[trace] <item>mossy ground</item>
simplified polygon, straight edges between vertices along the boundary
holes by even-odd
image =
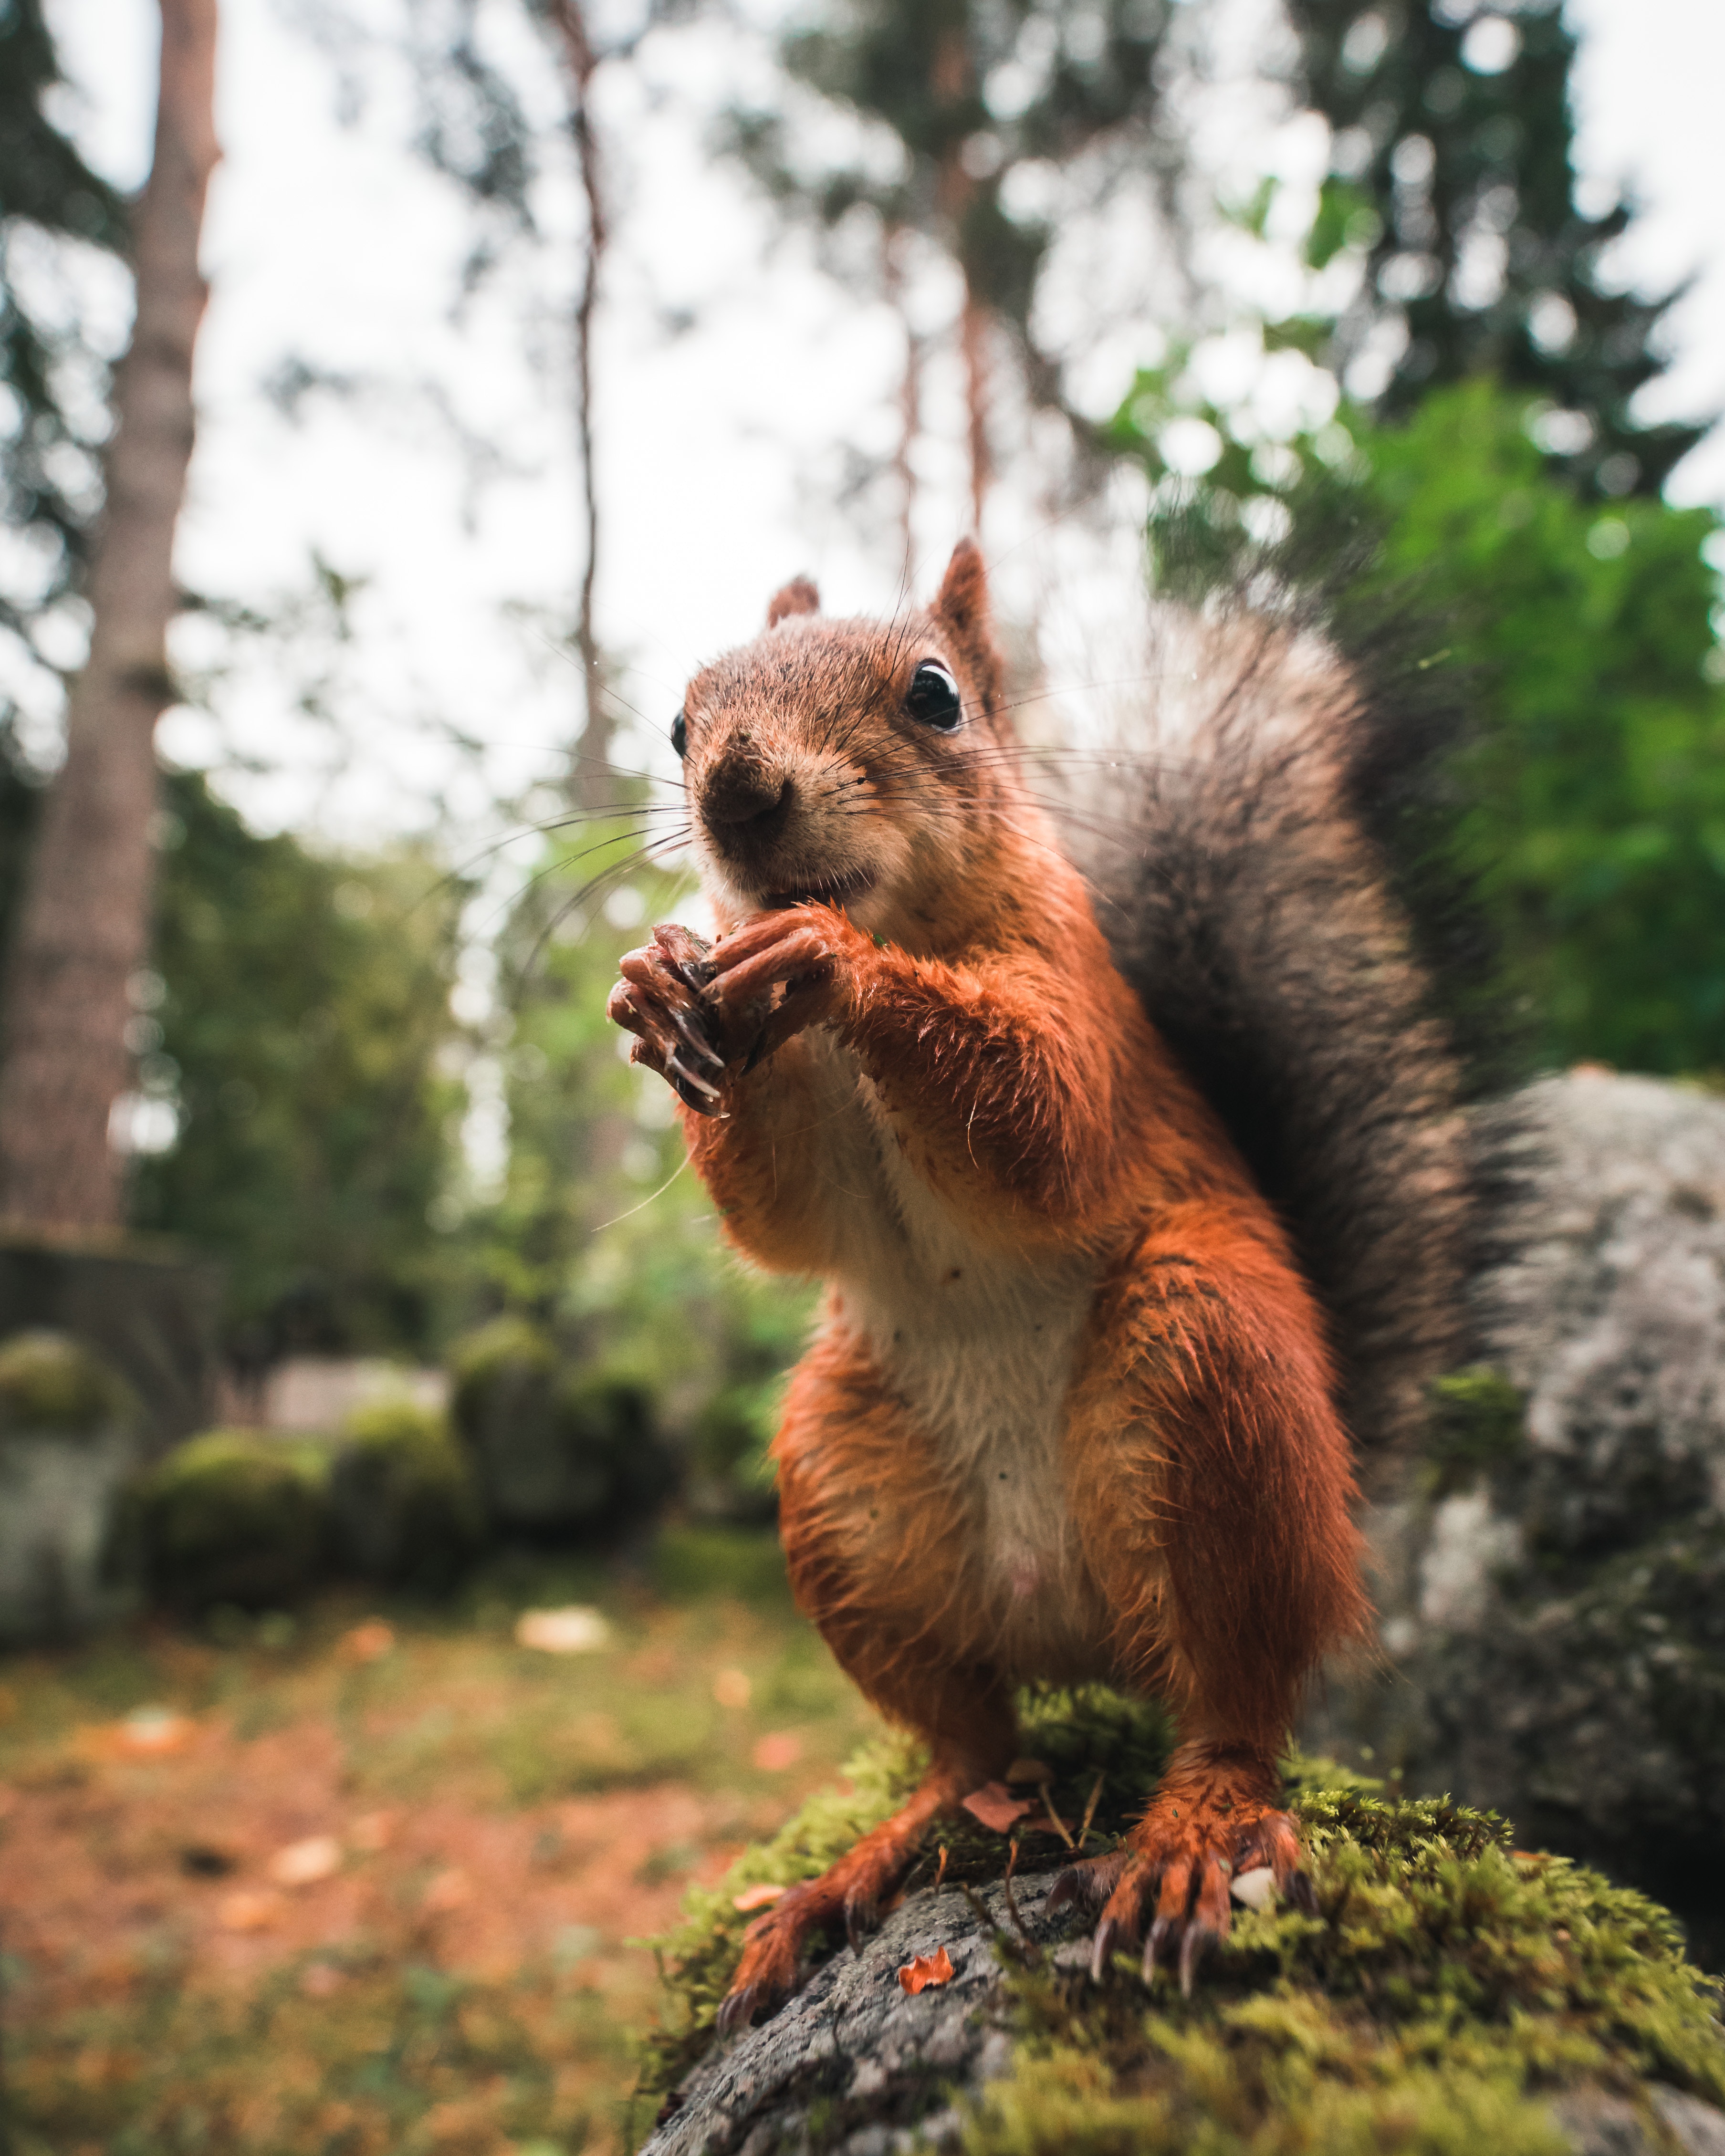
[[[963,2142],[974,2156],[1273,2156],[1404,2150],[1425,2156],[1553,2156],[1566,2145],[1552,2119],[1548,2098],[1563,2088],[1604,2087],[1632,2097],[1651,2080],[1725,2104],[1725,2056],[1714,1984],[1684,1960],[1676,1924],[1653,1903],[1564,1860],[1514,1851],[1503,1822],[1441,1800],[1387,1801],[1368,1784],[1302,1763],[1291,1772],[1291,1801],[1303,1820],[1317,1912],[1235,1911],[1233,1928],[1189,2002],[1164,1979],[1149,1991],[1123,1955],[1101,1985],[1002,1939],[1007,2011],[1018,2038],[1016,2070],[970,2111]],[[660,1943],[676,2009],[647,2052],[642,2087],[649,2095],[672,2086],[706,2046],[747,1920],[732,1904],[744,1885],[807,1877],[901,1799],[917,1770],[914,1755],[889,1743],[873,1745],[850,1767],[850,1794],[816,1796],[774,1840],[746,1854],[723,1882],[689,1897],[686,1923]],[[1149,1787],[1168,1739],[1160,1718],[1098,1692],[1028,1702],[1025,1748],[1055,1769],[1054,1806],[1074,1831],[1101,1778],[1089,1848],[1111,1845]],[[948,1841],[946,1881],[1001,1875],[1007,1840],[966,1827]],[[1024,1820],[1018,1863],[1043,1869],[1065,1853],[1052,1829],[1031,1840]]]

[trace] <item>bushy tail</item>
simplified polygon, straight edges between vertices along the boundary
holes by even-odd
[[[1099,920],[1152,1019],[1218,1111],[1294,1240],[1302,1265],[1329,1313],[1343,1380],[1343,1409],[1367,1458],[1417,1443],[1430,1379],[1463,1358],[1469,1204],[1460,1066],[1378,829],[1418,789],[1444,746],[1429,700],[1377,690],[1312,623],[1281,604],[1257,610],[1238,596],[1153,611],[1147,695],[1121,722],[1120,759],[1075,807],[1068,842],[1096,891]]]

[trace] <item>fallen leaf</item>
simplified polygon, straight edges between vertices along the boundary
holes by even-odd
[[[472,1897],[472,1882],[465,1872],[458,1868],[450,1868],[437,1875],[429,1883],[422,1899],[422,1907],[433,1914],[446,1912],[465,1906]]]
[[[796,1764],[802,1757],[803,1745],[800,1738],[792,1732],[772,1732],[762,1738],[753,1748],[751,1759],[757,1769],[767,1772],[781,1772]]]
[[[553,1654],[572,1654],[594,1650],[609,1645],[611,1635],[609,1624],[598,1609],[581,1605],[525,1611],[517,1620],[514,1635],[518,1645]]]
[[[991,1782],[963,1799],[963,1807],[986,1827],[1003,1834],[1033,1808],[1029,1799],[1014,1798],[1003,1783]]]
[[[223,1928],[238,1933],[254,1933],[272,1928],[280,1918],[285,1907],[281,1895],[267,1891],[242,1890],[225,1897],[217,1910],[217,1920]]]
[[[383,1620],[372,1619],[353,1627],[343,1635],[339,1644],[338,1652],[343,1660],[362,1663],[372,1661],[392,1651],[396,1644],[396,1638],[392,1626]]]
[[[768,1907],[780,1899],[787,1890],[782,1884],[760,1883],[749,1887],[733,1897],[732,1907],[739,1911],[745,1912]]]
[[[366,1853],[377,1853],[388,1847],[393,1838],[398,1820],[394,1811],[384,1810],[358,1815],[349,1825],[347,1837],[350,1845],[356,1850]]]
[[[723,1668],[716,1674],[712,1686],[712,1695],[716,1703],[728,1709],[743,1709],[749,1705],[752,1696],[751,1681],[746,1672],[736,1668]]]
[[[197,1723],[191,1718],[166,1707],[148,1706],[138,1708],[116,1722],[85,1727],[78,1733],[80,1748],[100,1758],[145,1758],[170,1756],[185,1748],[197,1732]]]
[[[316,1883],[333,1875],[341,1866],[342,1852],[339,1841],[331,1835],[307,1838],[280,1848],[271,1856],[266,1866],[268,1876],[277,1887],[297,1887]]]
[[[1233,1899],[1255,1912],[1262,1912],[1274,1904],[1276,1892],[1273,1871],[1268,1866],[1257,1866],[1240,1873],[1231,1880],[1230,1891]]]
[[[1053,1770],[1042,1762],[1032,1758],[1020,1758],[1014,1760],[1006,1771],[1005,1780],[1009,1784],[1044,1784],[1052,1782],[1055,1778]]]
[[[947,1948],[943,1945],[935,1955],[916,1957],[896,1970],[897,1980],[906,1994],[915,1995],[927,1988],[942,1986],[952,1980],[955,1973]]]

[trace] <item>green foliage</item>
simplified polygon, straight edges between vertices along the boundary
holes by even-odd
[[[762,1388],[777,1379],[800,1348],[814,1297],[812,1289],[750,1272],[725,1250],[710,1202],[687,1162],[674,1097],[660,1078],[626,1062],[627,1038],[604,1015],[619,956],[648,933],[648,924],[686,911],[690,884],[641,850],[636,824],[600,822],[553,839],[501,942],[514,1025],[506,1056],[511,1144],[504,1188],[495,1202],[474,1213],[467,1239],[487,1294],[545,1332],[557,1355],[650,1393],[672,1428],[685,1428],[710,1399],[732,1388]]]
[[[171,1609],[193,1613],[226,1604],[250,1610],[278,1606],[302,1596],[321,1573],[329,1548],[328,1456],[323,1449],[242,1431],[214,1431],[189,1440],[172,1450],[146,1476],[138,1494],[137,1525],[146,1574],[154,1598]]]
[[[962,2144],[974,2156],[1144,2156],[1403,2149],[1465,2156],[1478,2147],[1543,2156],[1567,2148],[1547,2107],[1551,2092],[1580,2086],[1634,2092],[1654,2079],[1719,2102],[1725,2092],[1714,1984],[1683,1960],[1677,1926],[1654,1904],[1562,1859],[1512,1854],[1502,1821],[1440,1799],[1388,1801],[1368,1786],[1323,1787],[1306,1762],[1291,1784],[1316,1892],[1317,1912],[1235,1911],[1230,1938],[1212,1953],[1194,1998],[1183,2001],[1166,1975],[1148,1991],[1125,1953],[1100,1986],[1043,1956],[1008,1955],[1007,1991],[1016,2040],[1014,2071],[969,2110]],[[671,2087],[706,2048],[747,1920],[731,1904],[745,1885],[793,1882],[820,1871],[906,1797],[921,1768],[913,1751],[885,1742],[852,1763],[850,1793],[815,1797],[773,1842],[747,1853],[717,1887],[691,1894],[685,1926],[662,1943],[676,2015],[645,2055],[644,2092]],[[1127,1824],[1164,1763],[1169,1732],[1154,1711],[1096,1691],[1029,1703],[1024,1748],[1056,1769],[1055,1807],[1070,1819],[1101,1775],[1104,1840]],[[1004,1870],[1004,1840],[960,1826],[948,1837],[945,1888]],[[1053,1840],[1037,1847],[1039,1866],[1060,1856]]]
[[[0,624],[28,638],[33,620],[64,594],[74,580],[100,490],[100,394],[105,362],[89,346],[76,315],[57,302],[42,305],[47,280],[33,280],[33,299],[15,276],[15,259],[33,252],[45,235],[121,254],[126,245],[125,208],[113,188],[89,168],[69,138],[44,114],[42,100],[62,80],[40,0],[13,0],[0,16],[0,384],[14,402],[0,439],[0,517],[34,543],[9,554],[9,588],[0,589]]]
[[[93,1350],[68,1336],[45,1330],[18,1333],[0,1344],[0,1429],[74,1435],[95,1433],[136,1414],[136,1404],[127,1386]]]
[[[1502,952],[1501,993],[1527,1016],[1538,1060],[1555,1065],[1587,1059],[1661,1073],[1712,1070],[1725,1064],[1725,973],[1715,930],[1725,903],[1725,663],[1713,627],[1720,527],[1711,514],[1635,499],[1604,508],[1577,497],[1529,437],[1527,403],[1481,379],[1432,393],[1404,425],[1378,425],[1350,411],[1316,433],[1271,442],[1199,396],[1177,355],[1168,367],[1143,373],[1111,430],[1115,445],[1142,459],[1158,481],[1151,540],[1167,583],[1199,588],[1263,557],[1297,578],[1350,552],[1374,566],[1353,573],[1339,626],[1372,632],[1386,612],[1419,620],[1416,669],[1443,665],[1471,704],[1471,739],[1437,803],[1436,840],[1451,866],[1476,891]],[[1173,418],[1201,418],[1216,432],[1215,460],[1200,479],[1170,475],[1163,446]]]
[[[140,1060],[140,1084],[177,1098],[183,1127],[173,1150],[137,1163],[131,1214],[136,1225],[177,1234],[224,1260],[229,1281],[228,1321],[255,1349],[425,1350],[438,1332],[454,1267],[427,1215],[454,1172],[451,1120],[462,1096],[455,1080],[439,1075],[438,1052],[457,1032],[448,1008],[460,895],[421,854],[364,863],[318,856],[289,835],[261,839],[194,773],[168,773],[162,797],[172,842],[161,861],[153,965],[162,988],[148,1017],[162,1037]]]
[[[349,1419],[331,1471],[329,1494],[336,1552],[344,1566],[362,1578],[429,1593],[445,1592],[460,1578],[479,1554],[484,1538],[484,1516],[470,1462],[440,1414],[404,1399],[382,1399],[357,1410]]]
[[[1320,269],[1347,244],[1362,250],[1367,298],[1340,326],[1333,356],[1343,367],[1370,325],[1399,314],[1409,332],[1382,403],[1385,414],[1406,416],[1433,387],[1486,372],[1582,418],[1562,456],[1568,475],[1594,495],[1657,494],[1668,471],[1704,431],[1695,425],[1638,425],[1628,408],[1636,391],[1664,369],[1657,335],[1673,295],[1649,299],[1601,288],[1600,255],[1630,223],[1626,207],[1588,217],[1574,205],[1569,84],[1578,41],[1555,0],[1534,0],[1494,20],[1509,64],[1488,67],[1469,37],[1478,14],[1433,0],[1398,0],[1372,12],[1349,0],[1291,0],[1309,95],[1337,130],[1335,161],[1307,245],[1308,261]],[[1495,247],[1502,252],[1495,280],[1481,266]]]

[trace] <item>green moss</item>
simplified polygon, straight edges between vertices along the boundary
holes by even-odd
[[[318,1576],[329,1547],[328,1455],[323,1448],[239,1431],[215,1431],[187,1441],[167,1455],[143,1481],[136,1511],[146,1576],[155,1598],[171,1608],[195,1611],[224,1604],[247,1609],[275,1607],[303,1594]]]
[[[555,1351],[547,1337],[523,1318],[505,1316],[494,1320],[458,1341],[450,1350],[447,1362],[455,1386],[452,1407],[456,1424],[470,1437],[495,1388],[536,1378],[547,1380],[556,1366]]]
[[[675,1485],[673,1466],[655,1438],[651,1395],[639,1384],[607,1374],[562,1370],[550,1341],[522,1320],[506,1317],[493,1322],[459,1345],[451,1356],[454,1421],[471,1458],[486,1511],[497,1527],[542,1537],[578,1538],[639,1518],[654,1509]]]
[[[136,1404],[127,1387],[94,1350],[64,1334],[42,1330],[18,1333],[0,1345],[0,1429],[88,1435],[136,1414]]]
[[[1543,2156],[1566,2147],[1547,2107],[1556,2090],[1600,2086],[1633,2096],[1651,2079],[1725,2103],[1725,2064],[1713,1983],[1683,1959],[1676,1923],[1653,1903],[1564,1860],[1512,1852],[1503,1822],[1444,1800],[1389,1801],[1363,1785],[1319,1787],[1314,1762],[1299,1762],[1290,1779],[1317,1895],[1317,1913],[1235,1912],[1230,1936],[1213,1954],[1189,2002],[1165,1979],[1147,1991],[1132,1957],[1122,1956],[1100,1985],[1045,1957],[1008,1961],[1005,2001],[1018,2037],[1014,2071],[970,2109],[964,2138],[970,2156],[1270,2156],[1395,2150],[1434,2156]],[[661,1944],[674,2010],[644,2061],[644,2091],[668,2089],[706,2048],[746,1921],[732,1902],[744,1885],[811,1876],[904,1797],[920,1765],[912,1750],[877,1745],[854,1763],[851,1793],[815,1798],[772,1843],[746,1854],[717,1888],[691,1897],[685,1925]],[[1101,1779],[1090,1848],[1106,1846],[1142,1804],[1166,1755],[1169,1731],[1156,1712],[1097,1691],[1026,1702],[1025,1748],[1055,1770],[1055,1806],[1070,1822]],[[949,1838],[947,1878],[999,1875],[1006,1851],[1001,1838],[963,1828]],[[1031,1844],[1021,1861],[1044,1868],[1065,1853],[1053,1839]]]
[[[478,1555],[484,1541],[483,1512],[470,1465],[441,1414],[404,1399],[378,1401],[354,1411],[331,1474],[330,1494],[336,1547],[341,1562],[362,1578],[431,1593],[444,1591],[462,1576]]]
[[[1481,1473],[1498,1466],[1520,1451],[1525,1443],[1522,1394],[1496,1370],[1483,1364],[1453,1373],[1435,1380],[1430,1389],[1431,1411],[1425,1451],[1434,1496],[1445,1496],[1471,1486]]]

